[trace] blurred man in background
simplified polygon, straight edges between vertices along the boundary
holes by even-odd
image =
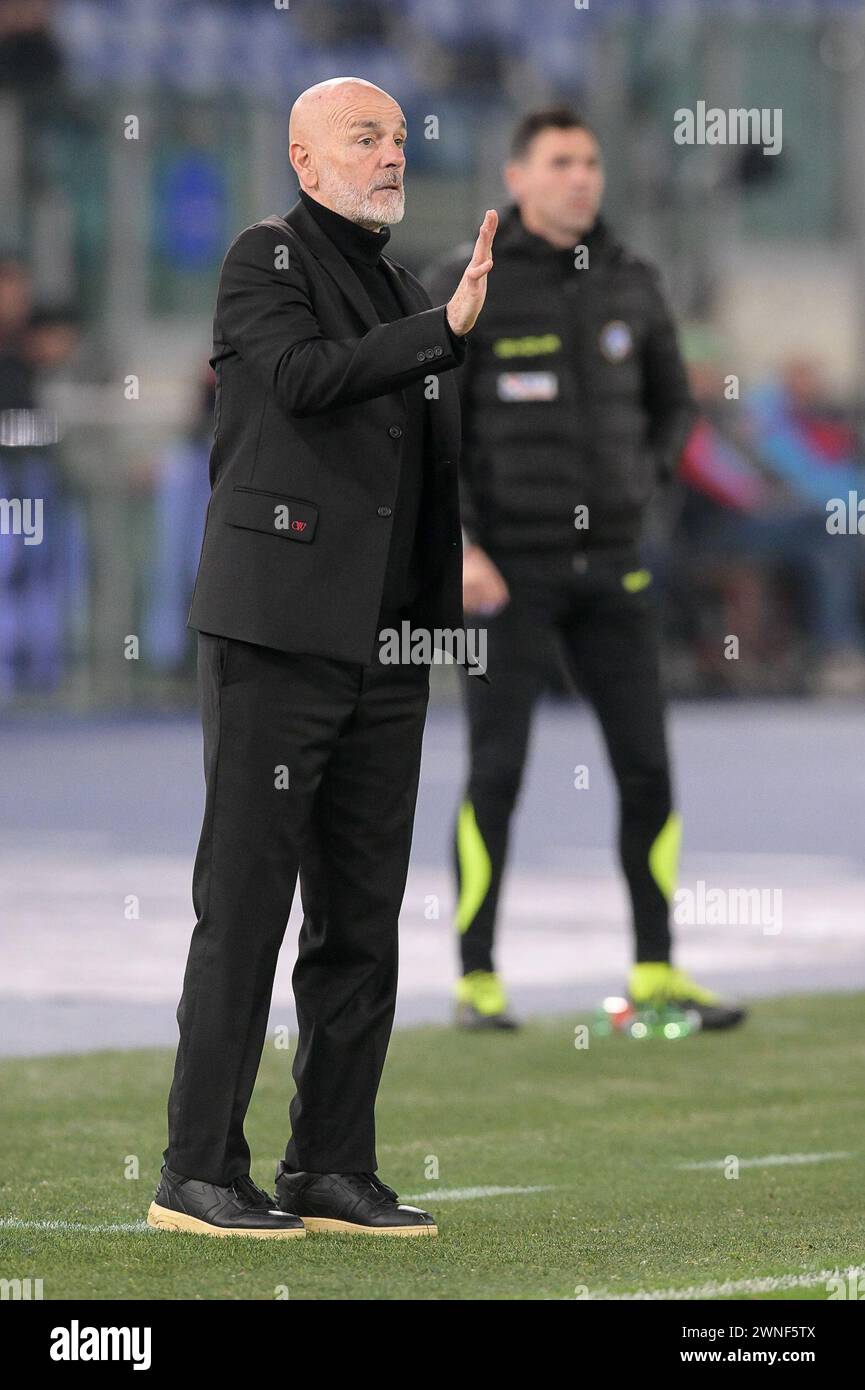
[[[654,269],[625,250],[599,214],[605,181],[598,139],[576,112],[565,107],[527,114],[515,132],[505,176],[513,202],[500,216],[496,275],[485,314],[459,375],[463,407],[462,508],[464,531],[464,607],[487,616],[490,690],[467,687],[471,766],[454,833],[462,975],[457,987],[457,1021],[467,1028],[515,1027],[493,957],[495,926],[511,819],[523,775],[533,709],[547,682],[551,646],[558,641],[569,672],[595,707],[617,783],[620,806],[619,851],[632,905],[637,958],[629,977],[629,997],[636,1007],[674,1006],[698,1011],[705,1027],[729,1027],[744,1016],[671,964],[670,903],[676,882],[681,823],[672,801],[654,608],[647,593],[652,576],[640,561],[642,519],[659,479],[671,475],[692,419],[692,404],[673,324]],[[426,277],[433,299],[445,297],[459,280],[462,246]]]

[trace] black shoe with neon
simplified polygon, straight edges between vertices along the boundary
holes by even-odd
[[[637,1010],[650,1008],[661,1009],[670,1005],[686,1013],[694,1013],[699,1016],[701,1029],[728,1029],[741,1023],[747,1018],[747,1011],[742,1007],[723,1000],[715,993],[699,985],[684,972],[665,962],[643,962],[632,966],[629,978],[629,999]]]
[[[456,998],[455,1022],[459,1028],[471,1031],[494,1030],[514,1031],[519,1027],[518,1021],[510,1014],[506,995],[498,975],[494,972],[474,970],[458,979],[455,990]]]

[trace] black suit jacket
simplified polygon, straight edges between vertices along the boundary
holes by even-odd
[[[367,663],[372,660],[399,477],[402,434],[407,412],[403,386],[429,377],[429,439],[424,501],[419,530],[426,586],[412,614],[413,624],[455,630],[462,628],[462,550],[457,470],[460,436],[459,394],[451,371],[462,359],[460,340],[449,337],[444,307],[433,308],[423,285],[402,266],[381,256],[406,317],[383,325],[349,264],[298,200],[284,218],[271,216],[243,230],[230,245],[222,265],[214,322],[215,430],[210,462],[211,497],[188,625],[192,628],[281,649]]]

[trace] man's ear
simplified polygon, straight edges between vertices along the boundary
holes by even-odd
[[[292,141],[289,147],[289,161],[303,188],[316,188],[318,182],[315,172],[315,163],[312,153],[307,146],[298,141]]]
[[[519,161],[508,161],[502,168],[503,179],[512,201],[518,201],[522,190],[521,167]]]

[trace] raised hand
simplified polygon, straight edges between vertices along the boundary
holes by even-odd
[[[486,297],[487,276],[493,265],[492,244],[498,222],[497,211],[487,210],[476,241],[472,257],[454,294],[447,305],[447,320],[454,333],[461,336],[466,334],[474,327]]]

